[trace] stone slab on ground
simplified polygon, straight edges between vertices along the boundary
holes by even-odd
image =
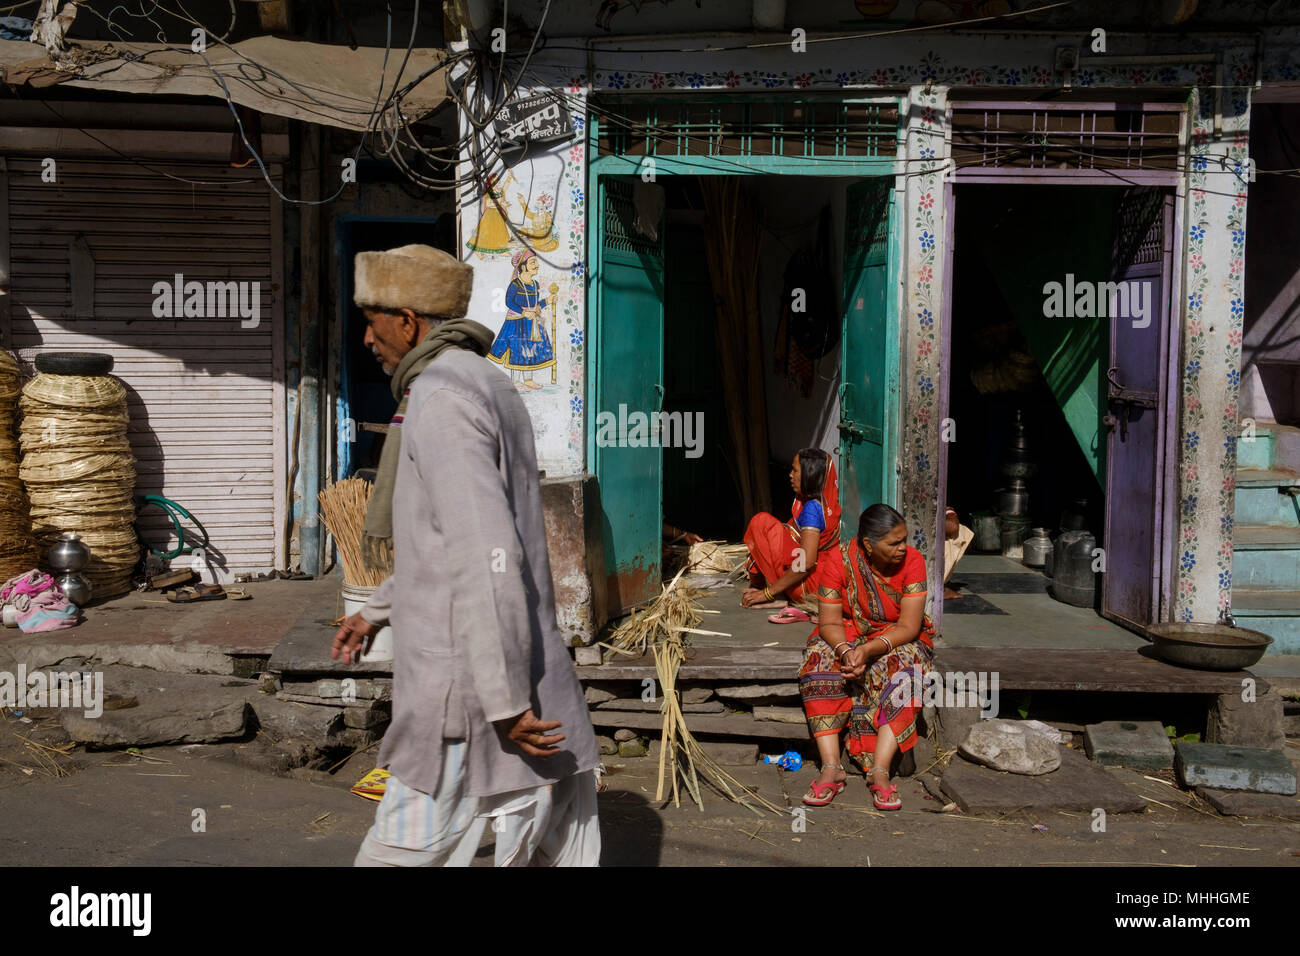
[[[1107,721],[1087,726],[1085,732],[1085,746],[1090,759],[1107,766],[1119,766],[1142,770],[1172,769],[1174,757],[1173,748],[1163,727],[1158,721]]]
[[[1219,695],[1210,706],[1206,724],[1205,742],[1267,749],[1282,748],[1285,744],[1285,726],[1282,695],[1275,690],[1259,693],[1251,700],[1243,701],[1241,690]]]
[[[282,681],[278,690],[285,695],[287,699],[297,699],[301,697],[312,697],[330,701],[352,699],[345,702],[369,700],[390,700],[392,696],[392,679],[372,678],[341,678],[324,678],[313,681]],[[343,682],[351,680],[349,684]]]
[[[662,701],[658,700],[650,701],[643,701],[639,699],[615,699],[606,701],[598,705],[599,710],[610,711],[620,711],[661,713]],[[679,706],[684,714],[721,714],[726,712],[726,708],[721,701],[709,701],[701,703],[683,703]]]
[[[715,692],[720,699],[750,706],[777,704],[787,704],[793,701],[797,702],[800,697],[799,687],[797,683],[788,682],[771,684],[721,685],[715,688]]]
[[[943,707],[934,709],[934,723],[938,746],[944,750],[955,750],[965,742],[969,735],[970,729],[981,720],[982,710],[978,707]]]
[[[1297,793],[1297,777],[1295,769],[1283,751],[1218,744],[1179,741],[1175,747],[1176,754],[1175,767],[1180,783],[1189,788],[1202,786],[1215,789],[1293,795]]]
[[[1206,787],[1198,787],[1196,792],[1224,816],[1259,817],[1268,817],[1289,820],[1300,821],[1300,800],[1293,796],[1237,791],[1218,790]]]
[[[956,803],[964,812],[976,814],[1009,812],[1018,810],[1051,811],[1059,810],[1089,812],[1098,807],[1109,812],[1137,812],[1146,808],[1146,803],[1131,791],[1118,779],[1080,754],[1062,747],[1060,767],[1050,773],[1033,777],[997,771],[954,758],[942,776],[941,789],[944,796]]]
[[[120,709],[106,709],[98,717],[87,717],[83,709],[61,710],[60,719],[71,740],[93,747],[153,746],[171,743],[204,743],[243,738],[257,727],[249,703],[260,698],[257,681],[232,678],[228,676],[187,673],[166,673],[144,668],[115,665],[95,669],[103,674],[103,692],[106,697],[135,698],[136,706]]]
[[[343,711],[344,723],[346,727],[360,729],[368,729],[375,728],[388,723],[391,718],[391,702],[385,701],[369,701],[345,707]]]
[[[752,766],[758,761],[759,756],[758,745],[750,743],[697,741],[702,750],[718,764],[725,767]],[[657,759],[660,751],[660,742],[657,738],[651,741],[648,752],[649,757]]]
[[[250,701],[261,728],[280,738],[301,737],[322,744],[332,735],[340,731],[344,727],[342,709],[311,703],[294,702],[261,693]]]
[[[337,678],[392,677],[392,661],[375,661],[348,664],[330,657],[333,636],[337,629],[332,622],[311,614],[304,614],[287,631],[271,653],[264,669],[280,674],[284,681],[301,680],[308,676],[318,679],[327,675]]]
[[[190,745],[196,747],[209,748],[214,758],[228,760],[248,769],[278,775],[287,775],[296,768],[313,765],[321,761],[323,752],[320,741],[297,737],[274,738],[267,734],[259,734],[253,740],[233,743]]]
[[[153,702],[147,707],[143,702],[136,708],[105,712],[100,718],[89,718],[78,712],[64,711],[61,716],[63,727],[73,741],[92,747],[139,747],[172,744],[204,743],[243,738],[249,733],[252,722],[252,711],[247,700],[231,701],[228,696],[195,695],[182,702],[176,701],[164,709]]]
[[[1028,722],[994,718],[972,726],[967,738],[959,747],[959,753],[964,757],[997,770],[1037,776],[1052,772],[1060,766],[1060,744]]]
[[[757,721],[769,721],[800,725],[806,725],[806,717],[802,707],[757,706],[753,708],[753,718]]]

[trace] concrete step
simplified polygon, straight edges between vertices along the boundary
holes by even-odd
[[[1269,647],[1268,654],[1300,654],[1300,590],[1263,590],[1234,587],[1232,595],[1232,613],[1239,626],[1263,633],[1273,638],[1273,644]]]
[[[1300,470],[1300,428],[1273,423],[1257,422],[1254,427],[1253,437],[1248,433],[1239,439],[1237,446],[1239,469],[1281,469]]]
[[[1247,589],[1300,590],[1300,527],[1237,526],[1233,536],[1233,584]]]
[[[1236,474],[1236,486],[1234,510],[1234,524],[1238,526],[1260,526],[1293,527],[1300,526],[1300,500],[1282,490],[1288,488],[1300,488],[1300,474],[1289,470],[1239,469]]]
[[[1262,425],[1256,425],[1254,437],[1244,436],[1237,442],[1237,469],[1268,469],[1274,466],[1275,435],[1272,429]]]

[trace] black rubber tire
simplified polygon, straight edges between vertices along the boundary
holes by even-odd
[[[85,376],[95,376],[106,375],[112,370],[114,362],[113,356],[105,353],[81,352],[50,352],[38,354],[35,358],[35,367],[40,373]]]

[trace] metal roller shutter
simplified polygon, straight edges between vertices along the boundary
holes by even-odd
[[[40,158],[7,158],[10,287],[8,341],[28,367],[38,351],[73,350],[108,352],[116,359],[113,373],[129,386],[130,436],[138,463],[136,494],[160,494],[183,505],[201,521],[210,535],[209,564],[219,581],[238,573],[283,566],[285,455],[279,202],[256,171],[219,165],[149,161],[150,169],[221,185],[189,185],[131,162],[59,160],[57,183],[42,183]],[[240,318],[155,318],[153,284],[172,281],[177,272],[190,282],[259,282],[260,319],[256,327],[242,328]],[[78,316],[74,301],[70,248],[82,236],[94,261],[93,312]],[[168,518],[153,508],[139,525],[153,546],[175,546]]]

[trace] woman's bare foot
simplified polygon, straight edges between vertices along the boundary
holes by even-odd
[[[944,590],[944,599],[947,600],[960,599],[964,596],[959,592],[951,588],[945,587]]]
[[[817,782],[822,783],[841,783],[847,781],[847,774],[842,765],[827,763],[823,764],[817,778]]]

